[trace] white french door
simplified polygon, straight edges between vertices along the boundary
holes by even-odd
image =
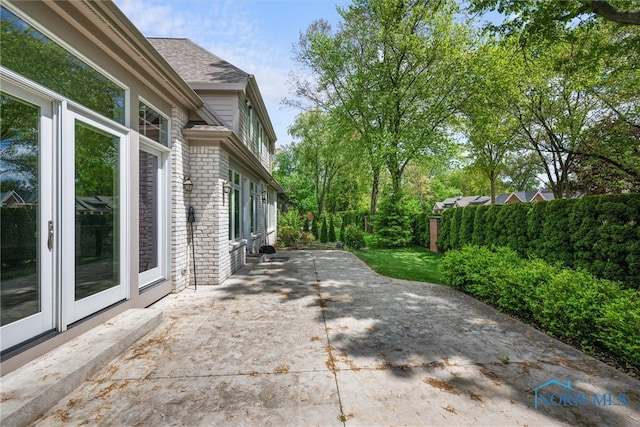
[[[0,299],[1,303],[0,322],[1,350],[6,350],[25,341],[54,329],[55,279],[55,259],[59,250],[55,232],[57,227],[55,191],[54,110],[52,100],[42,97],[4,80],[1,93],[2,131],[0,138],[0,178],[2,199],[0,204],[2,229],[0,233],[1,247]]]
[[[64,121],[63,139],[74,142],[63,149],[62,162],[62,227],[66,237],[62,242],[62,320],[68,325],[111,305],[128,298],[125,269],[127,232],[126,225],[127,213],[125,209],[127,197],[125,186],[120,184],[127,181],[126,170],[120,166],[126,163],[125,155],[126,137],[124,132],[102,122],[69,110]]]
[[[79,108],[75,110],[67,101],[29,90],[19,82],[3,79],[1,94],[0,177],[1,262],[0,283],[0,351],[4,352],[48,332],[63,331],[75,322],[128,298],[128,193],[127,144],[127,129]]]

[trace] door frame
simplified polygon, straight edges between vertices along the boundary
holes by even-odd
[[[65,147],[60,147],[61,151],[61,232],[70,237],[62,241],[60,263],[61,261],[61,331],[66,330],[69,325],[121,301],[130,299],[129,279],[130,261],[128,240],[130,236],[129,229],[130,204],[129,177],[129,130],[123,126],[117,125],[86,109],[66,103],[66,113],[63,122],[62,140],[73,142]],[[75,125],[77,121],[119,138],[119,284],[77,301],[75,299],[75,203]]]
[[[57,166],[56,161],[55,136],[59,114],[56,101],[49,96],[21,85],[19,81],[14,81],[3,77],[2,91],[9,95],[39,107],[38,176],[38,185],[37,220],[39,233],[37,246],[38,250],[38,262],[39,312],[13,322],[0,328],[2,335],[2,345],[0,350],[4,351],[21,343],[28,339],[56,329],[57,321],[56,275],[57,267],[56,260],[59,253],[57,203],[55,178]],[[48,226],[50,220],[53,227],[52,249],[48,248]]]

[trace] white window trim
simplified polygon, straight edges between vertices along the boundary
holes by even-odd
[[[165,114],[158,108],[152,103],[148,102],[145,98],[139,97],[135,108],[139,108],[139,102],[143,103],[148,107],[152,108],[155,112],[164,118],[167,122],[167,144],[166,146],[147,137],[139,133],[142,142],[144,138],[145,142],[160,146],[161,147],[170,151],[172,144],[171,132],[172,122],[170,117]]]
[[[244,220],[243,207],[243,191],[242,187],[244,178],[242,174],[232,167],[228,167],[232,174],[231,178],[229,181],[231,185],[231,190],[227,196],[230,210],[235,213],[236,206],[235,205],[235,191],[239,189],[239,207],[238,205],[239,213],[238,224],[235,223],[235,215],[231,215],[229,218],[228,234],[229,242],[242,242],[244,238],[243,233],[243,224]],[[235,184],[235,175],[238,175],[239,179],[239,183]],[[235,238],[236,230],[239,230],[239,236]]]
[[[138,288],[142,289],[157,282],[167,280],[170,276],[171,252],[171,219],[170,187],[171,183],[170,164],[170,149],[150,139],[140,135],[139,144],[139,150],[154,155],[158,156],[158,191],[158,228],[158,249],[160,253],[158,255],[159,266],[138,274]]]

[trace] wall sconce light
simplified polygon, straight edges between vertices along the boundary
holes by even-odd
[[[267,192],[266,190],[262,190],[262,202],[265,203],[267,202]]]
[[[232,186],[230,182],[229,181],[225,181],[222,185],[223,190],[223,194],[228,195],[230,192],[232,188]]]
[[[193,188],[193,184],[189,176],[186,176],[183,181],[183,187],[185,192],[190,193],[192,193],[191,192]]]

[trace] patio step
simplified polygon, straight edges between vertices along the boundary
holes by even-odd
[[[73,339],[52,351],[6,375],[1,378],[2,401],[0,405],[0,426],[27,426],[45,413],[73,390],[136,342],[160,324],[162,320],[162,309],[146,309],[130,309],[100,325]]]

